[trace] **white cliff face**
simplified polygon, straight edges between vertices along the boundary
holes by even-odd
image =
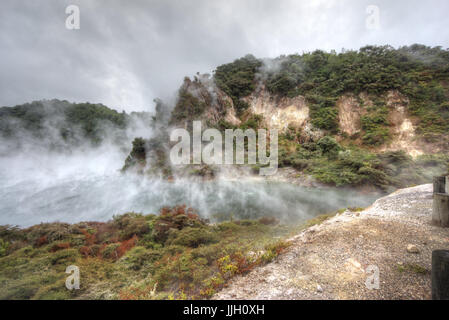
[[[306,127],[309,121],[309,108],[306,103],[304,97],[300,96],[292,98],[284,97],[280,98],[272,95],[265,88],[261,88],[252,94],[244,99],[250,106],[250,111],[254,114],[263,116],[266,125],[270,128],[274,128],[284,132],[290,125],[296,127],[301,128]]]
[[[415,126],[407,112],[409,100],[397,91],[393,90],[387,93],[386,98],[386,104],[389,112],[388,119],[390,126],[390,131],[392,139],[389,143],[381,147],[380,151],[395,151],[402,150],[413,157],[417,157],[425,152],[432,152],[432,150],[424,150],[425,145],[420,144],[415,134]],[[367,108],[373,106],[373,103],[365,93],[361,93],[358,97],[351,94],[347,94],[343,96],[338,100],[337,105],[339,112],[339,122],[340,130],[350,136],[361,131],[361,119],[367,112]]]
[[[361,130],[361,117],[366,113],[366,109],[362,107],[355,96],[348,94],[341,97],[337,102],[337,106],[339,113],[339,124],[340,130],[350,136],[353,135]]]
[[[409,103],[408,99],[397,91],[389,91],[387,95],[387,106],[389,109],[389,120],[391,127],[392,140],[388,145],[384,147],[382,151],[390,151],[403,150],[414,158],[424,153],[422,148],[415,137],[415,127],[412,121],[407,114],[407,108]]]

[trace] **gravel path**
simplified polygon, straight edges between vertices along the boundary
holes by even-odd
[[[317,226],[312,227],[291,239],[292,245],[289,250],[273,262],[258,268],[246,275],[233,278],[228,286],[214,296],[213,299],[253,299],[257,300],[272,299],[431,299],[431,280],[430,275],[432,251],[436,249],[449,249],[449,230],[431,225],[432,201],[432,185],[423,185],[413,188],[403,189],[378,200],[366,210],[358,213],[347,211]],[[372,280],[377,268],[379,272],[379,288],[375,290],[376,281]],[[366,284],[367,278],[372,285],[370,290]]]

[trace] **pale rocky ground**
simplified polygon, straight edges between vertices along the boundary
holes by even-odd
[[[255,269],[247,275],[235,277],[228,286],[214,296],[214,299],[253,299],[257,300],[276,299],[431,299],[431,252],[436,249],[449,249],[449,230],[431,225],[432,201],[432,185],[423,185],[416,187],[403,189],[378,200],[370,207],[359,213],[347,211],[309,229],[290,239],[293,245],[273,262]],[[373,275],[368,266],[377,266],[379,270],[379,289],[368,289],[366,285],[367,278]],[[418,253],[407,252],[412,250],[418,249]]]

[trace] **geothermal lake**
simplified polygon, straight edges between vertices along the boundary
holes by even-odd
[[[122,154],[109,153],[107,157],[95,154],[61,157],[46,155],[0,159],[0,225],[9,224],[24,227],[43,222],[56,222],[105,221],[116,215],[132,211],[146,214],[159,212],[160,207],[183,204],[196,209],[202,217],[215,221],[230,219],[243,219],[273,216],[284,222],[299,222],[312,218],[316,215],[347,207],[365,207],[373,203],[379,196],[374,194],[363,194],[354,190],[306,188],[286,183],[255,180],[229,180],[205,181],[177,180],[173,182],[118,173],[123,158]]]

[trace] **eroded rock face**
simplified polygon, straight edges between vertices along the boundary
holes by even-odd
[[[407,112],[409,101],[410,100],[397,91],[396,90],[387,92],[386,103],[389,110],[389,115],[388,119],[391,126],[392,139],[391,143],[383,148],[382,151],[392,151],[403,150],[413,157],[419,156],[424,153],[422,148],[415,138],[415,127],[411,119],[408,115]]]
[[[436,151],[434,146],[428,143],[426,144],[420,142],[415,133],[415,125],[413,120],[408,114],[409,99],[396,90],[392,90],[387,93],[386,97],[386,105],[388,109],[388,120],[390,127],[390,131],[392,139],[389,143],[380,148],[379,152],[403,150],[414,158],[425,153],[432,153]],[[341,131],[349,136],[351,136],[361,131],[361,118],[366,114],[368,109],[373,106],[373,102],[366,93],[361,93],[358,97],[351,94],[347,94],[338,99],[337,106],[339,113],[339,126]]]
[[[339,122],[340,130],[345,133],[351,136],[360,131],[361,129],[361,116],[366,113],[366,109],[362,107],[355,96],[348,94],[343,96],[339,99],[337,103],[337,107],[339,112]]]
[[[261,87],[252,94],[244,99],[250,106],[250,110],[253,114],[262,115],[266,126],[270,128],[274,128],[280,131],[285,131],[290,126],[301,128],[305,127],[309,121],[309,108],[307,105],[304,97],[298,96],[293,98],[283,97],[277,97],[272,95],[263,87]]]
[[[310,110],[304,96],[288,97],[280,97],[269,92],[262,84],[250,95],[242,99],[250,106],[243,115],[237,116],[233,101],[228,95],[217,87],[212,77],[198,74],[193,80],[186,78],[180,90],[186,92],[191,95],[186,104],[178,103],[173,112],[172,117],[177,114],[183,114],[180,118],[170,124],[183,125],[194,120],[202,120],[203,128],[218,125],[224,121],[234,126],[238,126],[252,115],[259,115],[263,117],[262,127],[278,129],[281,134],[290,127],[300,129],[303,141],[316,141],[328,133],[313,126],[310,117]],[[402,150],[413,157],[428,153],[433,153],[441,151],[435,144],[423,142],[415,132],[416,120],[408,114],[409,99],[396,90],[391,90],[381,97],[388,110],[388,129],[392,140],[374,150],[378,152],[395,151]],[[338,111],[338,122],[341,135],[337,136],[338,141],[348,137],[356,144],[363,145],[361,137],[364,133],[362,126],[362,118],[369,113],[374,104],[371,97],[366,93],[355,94],[347,93],[339,98],[336,104]]]

